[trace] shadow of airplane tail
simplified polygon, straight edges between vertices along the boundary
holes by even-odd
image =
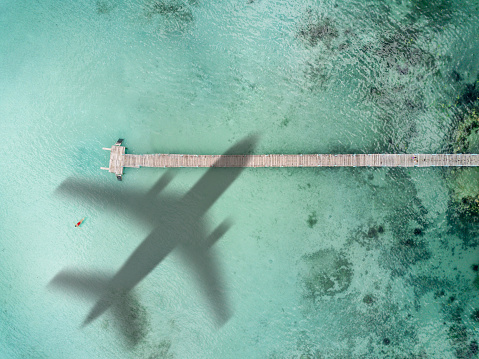
[[[179,254],[182,259],[185,266],[190,268],[191,272],[195,274],[196,280],[206,300],[206,303],[211,313],[211,317],[218,328],[222,327],[230,318],[232,314],[232,309],[226,294],[226,290],[219,260],[215,252],[214,245],[233,225],[231,218],[227,218],[219,225],[212,232],[205,240],[202,244],[197,246],[193,245],[184,246]]]

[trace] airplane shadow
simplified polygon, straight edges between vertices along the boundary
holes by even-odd
[[[110,306],[123,335],[132,346],[136,345],[147,333],[131,313],[135,313],[134,307],[139,302],[131,290],[146,276],[173,250],[177,248],[185,265],[195,273],[200,287],[206,300],[215,324],[220,327],[228,321],[232,314],[232,309],[225,292],[224,282],[219,257],[215,254],[213,246],[232,226],[232,221],[229,217],[211,231],[205,214],[242,172],[245,167],[220,168],[224,159],[221,155],[213,167],[209,169],[185,195],[162,194],[163,189],[174,179],[173,170],[167,170],[147,193],[134,190],[113,192],[108,187],[70,177],[57,188],[56,192],[66,197],[81,198],[105,206],[112,211],[127,211],[140,221],[152,227],[152,231],[134,251],[118,271],[111,276],[96,272],[87,273],[77,270],[66,269],[59,272],[49,283],[51,287],[66,291],[73,290],[88,297],[96,298],[96,302],[82,325],[87,325],[104,313]],[[258,141],[258,136],[250,135],[231,147],[222,155],[244,155],[242,163],[246,165]]]

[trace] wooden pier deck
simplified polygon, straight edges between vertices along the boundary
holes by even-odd
[[[150,154],[140,155],[126,154],[120,140],[115,146],[103,149],[111,151],[109,166],[101,168],[115,174],[120,181],[124,168],[155,167],[167,168],[174,167],[422,167],[445,166],[479,166],[479,156],[475,154],[335,154],[310,154],[288,155],[279,154],[259,155],[199,155],[177,154]]]

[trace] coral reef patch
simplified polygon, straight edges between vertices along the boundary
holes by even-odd
[[[345,254],[332,249],[325,249],[303,256],[301,260],[302,264],[300,275],[304,293],[304,296],[310,299],[314,302],[321,297],[326,296],[334,296],[347,290],[351,282],[353,275],[352,263],[347,258]]]

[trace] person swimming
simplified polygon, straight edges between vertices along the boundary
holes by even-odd
[[[85,217],[81,219],[75,226],[75,227],[79,227],[82,223],[84,221]]]

